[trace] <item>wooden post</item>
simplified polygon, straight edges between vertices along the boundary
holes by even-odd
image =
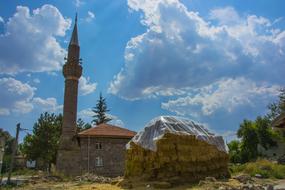
[[[90,144],[90,136],[88,136],[88,143],[87,147],[88,161],[88,174],[91,172],[89,170],[90,166],[90,162],[89,158],[90,154],[89,156],[90,152],[89,154]]]
[[[19,133],[20,129],[20,123],[18,123],[16,129],[16,137],[13,143],[13,148],[12,155],[10,163],[9,171],[8,175],[7,184],[10,184],[11,182],[11,175],[14,165],[15,157],[17,152],[18,140]]]
[[[2,138],[0,135],[0,186],[2,182],[2,174],[3,160],[4,155],[5,151],[5,144],[6,140],[4,136]]]

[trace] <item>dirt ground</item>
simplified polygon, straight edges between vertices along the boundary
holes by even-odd
[[[21,186],[9,188],[2,188],[4,189],[8,189],[31,190],[61,190],[65,189],[70,190],[121,190],[125,189],[115,185],[107,184],[103,184],[87,182],[40,182],[35,184],[29,183]],[[227,181],[219,181],[210,183],[192,185],[186,185],[178,186],[173,188],[169,188],[167,189],[174,190],[203,190],[207,189],[209,190],[220,189],[218,188],[222,186],[225,187],[232,187],[232,188],[236,187],[236,188],[240,186],[240,184],[237,180],[231,179]],[[142,190],[151,190],[155,189],[152,184],[138,183],[131,189]],[[259,181],[258,183],[262,184],[263,183],[268,183],[276,185],[279,184],[285,184],[285,180],[273,181],[268,180],[266,181]]]
[[[130,181],[122,178],[114,179],[108,183],[99,183],[93,182],[86,180],[58,180],[61,178],[49,177],[50,178],[42,177],[36,177],[18,176],[11,180],[25,181],[22,185],[11,187],[4,186],[0,187],[1,190],[19,189],[20,190],[65,190],[63,189],[72,190],[121,190],[126,189],[145,190],[164,189],[162,186],[158,187],[156,186],[162,182],[144,182],[140,180],[134,180]],[[254,185],[255,187],[258,186],[267,188],[269,184],[276,189],[285,189],[285,179],[280,180],[264,179],[250,177],[246,182],[242,182],[241,179],[247,179],[242,174],[240,179],[234,177],[227,180],[217,180],[213,178],[202,180],[197,184],[176,185],[175,187],[169,188],[166,189],[175,190],[205,190],[228,189],[248,189],[246,188],[240,188],[247,186],[249,187]]]

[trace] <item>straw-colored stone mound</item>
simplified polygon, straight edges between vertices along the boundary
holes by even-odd
[[[205,141],[197,140],[194,135],[177,135],[169,133],[165,133],[163,137],[156,142],[157,148],[156,152],[142,148],[142,147],[132,142],[130,143],[130,147],[127,151],[126,167],[125,176],[126,178],[138,177],[147,180],[158,180],[169,181],[173,180],[181,182],[194,182],[209,176],[215,177],[217,178],[229,176],[228,167],[228,154],[217,149],[216,146],[208,144]]]

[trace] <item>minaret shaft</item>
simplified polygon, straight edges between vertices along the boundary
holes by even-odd
[[[70,77],[70,79],[66,79],[65,82],[64,104],[63,114],[64,112],[63,119],[63,124],[62,133],[64,134],[72,137],[73,136],[76,134],[76,123],[77,117],[76,119],[77,111],[77,97],[78,85],[78,81],[75,77],[74,79]]]
[[[78,175],[78,165],[80,165],[80,148],[76,138],[77,132],[77,123],[76,125],[77,117],[77,110],[78,88],[79,79],[82,74],[82,67],[80,64],[80,49],[78,40],[77,25],[77,16],[75,22],[72,34],[68,49],[68,53],[67,60],[63,67],[63,73],[65,80],[64,102],[63,113],[63,118],[62,133],[60,138],[59,147],[57,158],[57,162],[56,166],[58,171],[66,175]]]

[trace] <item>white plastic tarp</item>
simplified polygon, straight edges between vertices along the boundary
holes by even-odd
[[[227,152],[227,146],[223,140],[222,136],[217,136],[210,132],[202,125],[195,122],[191,120],[179,117],[171,116],[161,116],[152,120],[147,124],[143,130],[139,132],[134,136],[130,142],[134,142],[135,144],[139,145],[144,148],[149,150],[156,151],[156,141],[162,138],[164,134],[169,133],[180,135],[194,135],[198,139],[206,142],[217,147],[218,150],[222,151]],[[129,143],[126,148],[130,148]]]

